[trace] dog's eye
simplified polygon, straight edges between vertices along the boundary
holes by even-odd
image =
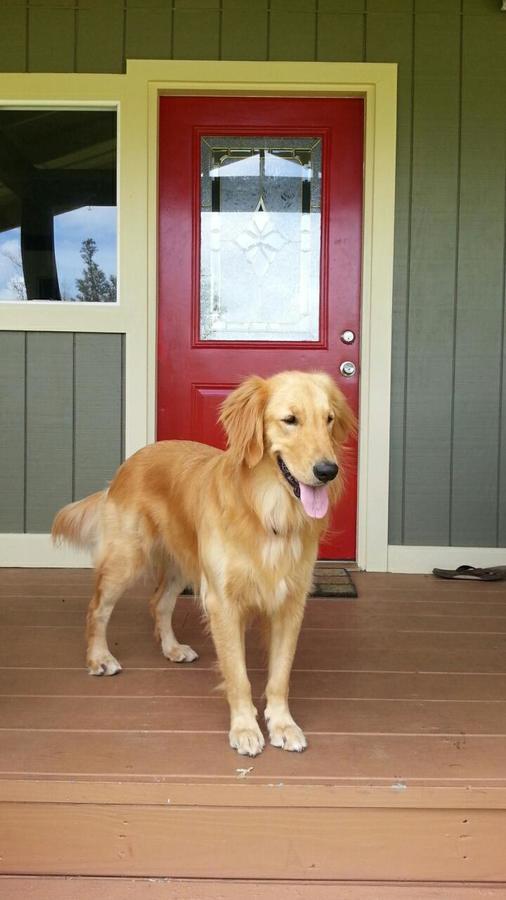
[[[290,425],[294,425],[298,424],[298,421],[296,417],[297,416],[291,415],[285,417],[282,421],[286,424]]]
[[[333,415],[329,414],[327,418],[327,423],[330,424],[334,421],[334,419]]]

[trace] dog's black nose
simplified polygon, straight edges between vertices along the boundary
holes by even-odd
[[[321,460],[314,465],[313,468],[314,475],[323,483],[333,480],[338,474],[338,465],[328,460]]]

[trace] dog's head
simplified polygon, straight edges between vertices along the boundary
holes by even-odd
[[[342,446],[355,427],[355,417],[344,396],[329,376],[322,372],[310,373],[290,371],[280,373],[266,380],[258,377],[252,377],[243,382],[223,403],[220,419],[227,433],[229,453],[234,462],[252,468],[267,456],[275,464],[279,477],[302,503],[308,515],[319,518],[326,514],[328,503],[326,485],[338,477]]]

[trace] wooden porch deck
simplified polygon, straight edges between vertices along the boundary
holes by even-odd
[[[86,570],[3,570],[0,575],[0,876],[0,887],[2,897],[116,897],[117,876],[183,879],[182,883],[159,882],[124,882],[122,897],[208,897],[387,898],[506,897],[506,591],[503,583],[438,582],[432,577],[355,574],[359,600],[310,600],[292,678],[292,710],[309,738],[309,750],[301,756],[269,748],[255,760],[242,759],[227,747],[227,706],[213,689],[217,681],[212,648],[193,600],[180,600],[177,634],[201,653],[199,662],[180,666],[164,660],[152,637],[152,625],[141,587],[119,604],[111,625],[111,644],[125,668],[119,677],[89,678],[83,667],[83,621],[93,576]],[[265,679],[260,641],[252,632],[248,657],[254,692],[259,702]],[[35,876],[95,876],[74,882],[66,895],[63,879],[25,878]],[[101,879],[116,876],[106,890]]]

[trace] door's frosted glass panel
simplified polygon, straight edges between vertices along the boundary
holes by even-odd
[[[319,326],[321,203],[321,140],[316,138],[204,137],[201,141],[201,245],[200,340],[291,341],[318,341]]]

